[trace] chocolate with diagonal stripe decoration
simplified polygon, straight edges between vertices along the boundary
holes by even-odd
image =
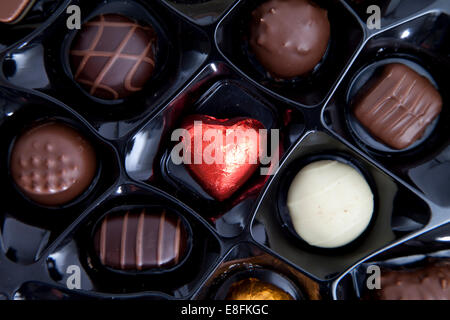
[[[102,264],[107,267],[121,271],[147,271],[153,269],[168,269],[176,266],[184,259],[188,251],[188,244],[189,234],[185,224],[179,216],[167,210],[152,208],[143,208],[125,211],[111,212],[104,217],[97,226],[94,236],[94,248]]]
[[[31,8],[35,2],[34,0],[2,0],[0,3],[0,23],[14,24],[19,22],[20,20],[24,18],[27,13]]]
[[[397,63],[393,63],[386,66],[374,85],[362,96],[356,105],[354,111],[355,116],[367,129],[373,136],[385,144],[396,149],[405,149],[422,137],[426,129],[441,112],[443,102],[439,93],[429,80],[405,65]]]
[[[74,80],[78,83],[93,96],[103,99],[110,100],[122,99],[142,89],[145,84],[154,73],[157,42],[157,33],[150,25],[142,25],[124,16],[115,14],[107,14],[98,16],[83,24],[82,28],[75,37],[70,49],[70,64]]]

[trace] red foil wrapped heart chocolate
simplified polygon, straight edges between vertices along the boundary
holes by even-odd
[[[265,129],[262,123],[255,119],[244,118],[220,119],[204,115],[194,115],[187,118],[183,123],[182,127],[188,135],[183,136],[182,140],[186,154],[183,155],[185,164],[189,172],[205,191],[217,200],[222,201],[230,197],[252,176],[259,166],[259,157],[266,145],[262,139],[259,129]]]

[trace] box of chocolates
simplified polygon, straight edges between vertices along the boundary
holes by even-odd
[[[101,0],[1,0],[0,11],[0,175],[5,187],[0,196],[0,299],[11,300],[339,300],[450,300],[450,113],[447,75],[450,71],[450,3],[438,0]]]

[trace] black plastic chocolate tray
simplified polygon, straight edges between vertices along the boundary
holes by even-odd
[[[52,7],[29,21],[34,27],[0,26],[0,177],[5,187],[0,195],[0,299],[214,299],[228,275],[245,272],[264,275],[299,293],[294,296],[304,299],[360,299],[366,263],[389,265],[394,257],[411,257],[401,261],[414,262],[427,255],[445,256],[450,246],[450,120],[448,75],[450,71],[450,2],[445,0],[374,0],[382,9],[382,29],[371,30],[365,25],[367,1],[338,0],[318,1],[329,10],[332,35],[327,54],[318,71],[301,82],[277,82],[266,78],[247,50],[246,27],[251,11],[262,1],[250,0],[127,0],[86,1],[65,0]],[[376,195],[376,211],[369,229],[351,247],[323,251],[304,246],[286,232],[278,218],[279,193],[288,172],[306,158],[318,154],[343,154],[353,159],[372,177]],[[247,116],[258,119],[269,128],[280,128],[280,168],[269,178],[256,174],[229,200],[218,202],[211,197],[180,167],[170,161],[170,135],[188,114],[200,113],[221,117]],[[112,104],[89,96],[72,80],[65,53],[74,33],[66,28],[66,8],[72,4],[80,5],[84,20],[98,13],[123,13],[135,19],[149,22],[156,27],[159,37],[159,65],[156,74],[141,92]],[[60,119],[76,127],[93,142],[99,156],[99,171],[95,182],[78,201],[57,210],[39,206],[24,197],[16,188],[9,174],[8,161],[11,144],[24,127],[43,119]],[[357,129],[347,108],[355,91],[374,69],[387,61],[402,61],[433,80],[444,100],[443,111],[423,140],[401,152],[380,148]],[[98,268],[90,256],[92,227],[106,213],[123,206],[164,206],[181,215],[192,229],[192,249],[181,266],[162,273],[127,275]],[[68,267],[74,265],[81,269],[81,290],[67,289]],[[46,0],[38,0],[36,5],[46,6]]]

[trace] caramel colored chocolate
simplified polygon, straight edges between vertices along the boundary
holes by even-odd
[[[372,135],[387,145],[395,149],[403,149],[408,147],[422,137],[427,127],[439,114],[442,108],[442,99],[439,93],[430,82],[430,81],[403,64],[396,63],[387,65],[382,74],[375,84],[361,98],[354,109],[354,113],[356,117],[367,129]]]
[[[37,126],[27,131],[16,140],[11,153],[10,162],[10,167],[12,178],[25,195],[39,204],[50,206],[56,206],[65,204],[73,200],[85,191],[91,184],[97,169],[97,163],[95,151],[91,145],[82,135],[72,128],[64,124],[55,122],[49,122]]]
[[[260,280],[255,278],[251,278],[238,281],[231,286],[228,294],[225,300],[294,300],[292,296],[282,290],[274,285]]]
[[[72,72],[75,80],[93,96],[104,99],[115,100],[124,98],[135,92],[140,91],[153,74],[155,66],[155,57],[157,34],[151,26],[143,26],[128,18],[117,14],[110,14],[99,16],[84,24],[71,46],[70,57]]]
[[[24,16],[34,3],[34,0],[0,0],[0,22],[5,23],[17,23]]]
[[[269,0],[252,12],[250,43],[251,49],[259,61],[273,77],[286,79],[307,74],[320,62],[326,51],[330,36],[330,24],[328,18],[327,10],[321,8],[309,0]]]
[[[410,271],[406,270],[396,271],[388,271],[382,272],[381,281],[381,290],[373,290],[374,298],[382,300],[450,300],[450,261],[444,261],[442,262],[432,263],[423,268]]]
[[[187,250],[188,232],[180,217],[163,210],[159,211],[150,211],[151,209],[135,210],[109,214],[101,221],[94,237],[94,244],[95,250],[102,264],[113,269],[127,271],[138,271],[152,269],[167,269],[176,265],[185,257]]]

